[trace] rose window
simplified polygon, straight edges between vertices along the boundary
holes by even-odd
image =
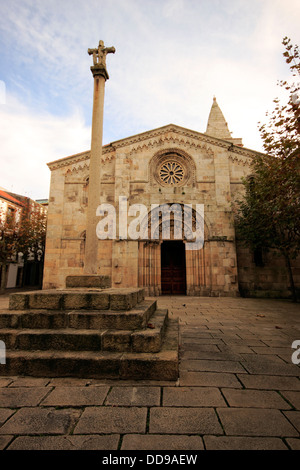
[[[167,161],[162,164],[159,169],[159,179],[160,179],[162,183],[169,185],[175,185],[179,184],[183,181],[185,174],[185,170],[184,168],[179,162],[171,160],[172,161]]]

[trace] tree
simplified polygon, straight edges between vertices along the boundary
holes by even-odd
[[[11,224],[4,214],[0,213],[0,265],[1,279],[0,292],[4,291],[6,286],[7,272],[7,268],[8,264],[14,261],[16,254],[16,246],[18,235],[16,226],[11,226]]]
[[[267,154],[282,159],[291,158],[296,160],[300,155],[300,86],[299,82],[290,82],[286,81],[279,81],[279,86],[287,91],[288,95],[286,104],[282,105],[277,97],[274,101],[275,107],[271,114],[265,113],[269,118],[268,124],[260,125],[259,130],[261,134],[264,149]],[[298,45],[293,46],[289,38],[285,37],[282,42],[285,48],[283,55],[290,68],[293,77],[299,78],[300,74],[300,55]]]
[[[24,266],[28,260],[43,262],[44,256],[46,232],[46,216],[45,212],[41,211],[40,206],[30,203],[30,200],[27,200],[27,204],[24,205],[21,216],[13,225],[4,214],[0,219],[0,263],[2,266],[1,289],[3,291],[6,285],[6,270],[9,263],[17,261],[18,254],[23,254]]]
[[[40,206],[32,205],[29,202],[23,211],[20,223],[18,229],[17,250],[23,254],[24,263],[29,259],[36,261],[40,261],[43,260],[44,255],[46,232],[46,214],[40,210]]]
[[[288,92],[287,104],[281,105],[278,99],[274,99],[275,107],[270,116],[268,124],[260,125],[259,129],[262,137],[265,155],[257,155],[252,162],[252,174],[243,181],[245,192],[243,200],[237,201],[236,222],[237,235],[243,243],[255,250],[264,248],[276,250],[284,257],[287,266],[293,302],[297,300],[296,290],[291,265],[291,260],[296,258],[300,251],[300,113],[298,93],[300,88],[298,84],[282,81],[278,84]],[[292,46],[289,38],[284,38],[282,42],[285,47],[284,57],[289,65],[293,77],[300,75],[300,63],[298,46]]]

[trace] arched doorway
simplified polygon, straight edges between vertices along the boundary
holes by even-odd
[[[183,227],[183,218],[177,214],[170,213],[170,231],[169,236],[164,236],[161,217],[152,217],[152,214],[159,211],[162,206],[160,206],[151,210],[144,219],[141,225],[143,230],[138,249],[138,285],[145,288],[147,295],[209,295],[211,288],[211,255],[209,243],[205,242],[202,248],[187,247],[187,243],[192,243],[187,230],[187,226]],[[195,233],[197,216],[196,211],[188,206],[184,206],[185,211],[190,211],[192,222],[192,229]],[[207,240],[208,236],[208,226],[204,224],[205,235],[204,239]],[[182,226],[182,234],[187,236],[179,238],[177,230]],[[173,234],[176,227],[176,240]]]
[[[183,241],[168,240],[161,243],[161,291],[162,295],[186,295],[186,268],[185,249],[185,245]]]

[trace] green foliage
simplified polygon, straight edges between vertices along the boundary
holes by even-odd
[[[295,258],[299,252],[300,248],[300,178],[295,159],[284,160],[270,156],[263,156],[259,155],[253,160],[251,177],[243,180],[245,195],[243,199],[237,202],[238,210],[236,216],[236,223],[237,233],[240,239],[254,250],[258,248],[266,248],[279,250],[284,254],[288,254],[290,258]]]
[[[288,100],[286,105],[280,105],[279,100],[275,100],[275,108],[271,114],[268,124],[260,125],[260,130],[266,155],[259,154],[253,159],[251,176],[243,181],[245,192],[244,199],[237,201],[235,222],[237,235],[239,239],[253,250],[260,248],[273,249],[281,253],[285,258],[289,272],[291,289],[294,301],[296,297],[290,260],[297,257],[300,251],[300,121],[298,92],[300,88],[298,84],[289,84],[285,81],[278,83],[288,91]],[[300,75],[300,66],[298,46],[292,46],[288,38],[284,38],[283,43],[286,49],[283,55],[290,67],[293,76]]]
[[[18,227],[18,239],[16,245],[16,249],[23,254],[24,261],[27,261],[28,258],[32,258],[36,261],[43,259],[44,253],[46,233],[46,215],[38,209],[27,207],[27,209],[23,212],[21,221]]]
[[[4,212],[0,213],[0,270],[2,264],[2,290],[4,289],[6,272],[5,266],[12,262],[16,262],[18,258],[18,254],[21,253],[25,262],[29,259],[36,261],[42,261],[44,256],[46,232],[46,214],[40,210],[39,206],[30,205],[29,202],[22,210],[20,217],[15,220],[10,220]]]
[[[274,101],[275,107],[271,113],[265,113],[269,120],[267,124],[260,125],[259,129],[263,142],[264,149],[267,154],[282,158],[295,157],[299,158],[300,154],[300,87],[299,82],[287,81],[279,81],[279,86],[287,91],[287,99],[286,103],[282,105],[277,97]],[[282,42],[285,48],[283,55],[292,73],[292,77],[299,79],[300,73],[300,55],[298,46],[293,46],[288,38],[285,37]]]

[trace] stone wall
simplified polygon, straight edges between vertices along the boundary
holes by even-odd
[[[254,291],[255,283],[263,289],[269,289],[272,276],[275,280],[274,289],[284,285],[284,275],[266,268],[262,276],[253,266],[251,255],[239,248],[237,261],[232,204],[242,191],[241,178],[249,174],[252,152],[219,139],[175,126],[171,125],[115,142],[103,148],[101,176],[101,203],[114,204],[117,216],[117,240],[99,240],[97,257],[99,274],[111,277],[113,287],[145,287],[150,295],[159,295],[161,291],[161,272],[160,245],[163,239],[155,240],[119,240],[118,232],[119,197],[126,196],[128,207],[134,204],[144,204],[150,213],[151,204],[192,204],[193,209],[198,204],[204,204],[205,238],[204,248],[200,251],[186,251],[186,279],[188,295],[238,295],[239,287],[246,292]],[[44,277],[44,288],[64,288],[66,275],[83,274],[88,193],[89,151],[50,163],[51,179]],[[168,184],[162,179],[160,168],[170,161],[177,162],[181,179],[177,185]],[[128,217],[128,226],[134,217]]]
[[[254,253],[250,249],[243,246],[237,242],[237,252],[240,295],[247,297],[278,298],[290,298],[291,294],[289,276],[284,258],[277,252],[271,251],[262,253],[260,257],[259,262],[255,261]],[[296,259],[291,261],[294,280],[295,285],[300,295],[300,256]]]

